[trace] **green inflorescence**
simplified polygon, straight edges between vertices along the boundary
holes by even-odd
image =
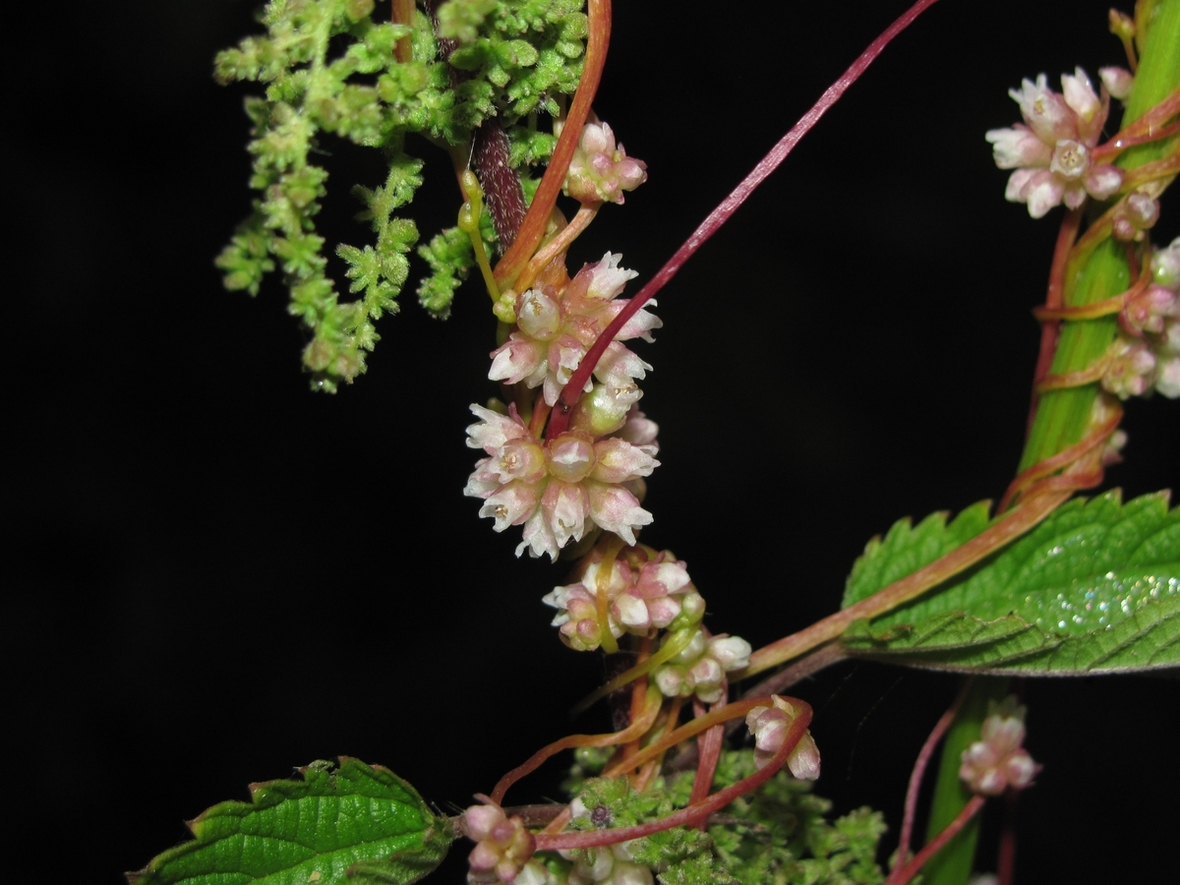
[[[678,827],[630,842],[627,849],[635,862],[652,866],[663,885],[734,885],[753,882],[775,885],[873,885],[885,879],[876,859],[878,843],[886,828],[880,813],[864,808],[834,820],[827,819],[832,803],[811,793],[811,784],[781,771],[758,790],[733,802],[712,818],[706,833],[696,828]],[[592,816],[575,818],[572,827],[592,830],[595,819],[610,827],[629,826],[663,817],[688,804],[694,772],[687,772],[658,782],[642,793],[632,790],[628,778],[581,780],[582,768],[575,770],[575,779],[581,786],[580,799]],[[754,773],[753,755],[747,750],[722,753],[713,787],[720,790]]]
[[[216,261],[227,288],[257,294],[266,275],[278,269],[290,293],[289,313],[301,318],[312,336],[302,355],[315,389],[332,392],[366,370],[366,357],[379,339],[374,323],[393,311],[410,272],[409,254],[420,238],[415,222],[394,214],[412,200],[421,183],[422,161],[405,151],[407,137],[415,136],[465,158],[477,127],[494,116],[510,135],[510,164],[519,169],[547,160],[554,138],[537,128],[536,112],[559,113],[559,96],[572,93],[578,82],[587,27],[580,0],[452,0],[436,7],[439,35],[459,43],[448,59],[443,59],[432,20],[420,10],[410,25],[376,21],[373,17],[390,6],[367,0],[271,0],[260,14],[267,31],[217,55],[214,72],[218,82],[255,81],[266,85],[265,96],[246,99],[246,111],[254,127],[248,148],[254,159],[250,186],[258,192],[252,210]],[[369,246],[338,245],[334,252],[345,263],[354,301],[342,301],[329,274],[324,239],[316,232],[315,219],[326,193],[327,171],[310,161],[326,134],[382,151],[390,167],[386,183],[374,189],[354,188],[377,240]],[[439,318],[448,316],[455,290],[472,266],[470,249],[449,229],[418,250],[432,271],[417,290],[422,306]],[[398,43],[409,39],[413,58],[398,62]]]

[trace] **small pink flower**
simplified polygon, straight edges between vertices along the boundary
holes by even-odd
[[[616,299],[627,281],[637,276],[636,272],[617,267],[621,255],[608,253],[598,263],[585,265],[560,294],[551,287],[529,290],[516,297],[517,328],[503,345],[493,352],[489,379],[511,384],[523,383],[530,388],[542,387],[546,403],[554,406],[564,387],[590,347],[628,302]],[[609,345],[595,368],[594,377],[610,387],[625,391],[634,387],[633,378],[642,379],[651,367],[620,342],[639,337],[651,342],[651,331],[663,325],[657,317],[641,308],[622,328]],[[593,386],[588,380],[585,391],[590,392]]]
[[[1039,75],[1035,83],[1025,79],[1020,90],[1010,90],[1009,94],[1019,104],[1024,122],[1011,128],[990,130],[985,137],[993,146],[995,162],[1000,169],[1014,169],[1004,195],[1009,201],[1026,203],[1031,217],[1040,218],[1059,203],[1075,209],[1089,196],[1103,201],[1116,193],[1122,182],[1122,172],[1114,166],[1093,163],[1092,155],[1109,111],[1109,94],[1099,98],[1085,73],[1078,67],[1074,75],[1062,75],[1063,94],[1048,90],[1046,75]]]
[[[1120,334],[1107,351],[1107,364],[1100,383],[1104,389],[1124,400],[1132,396],[1141,396],[1151,390],[1156,381],[1157,357],[1149,343]]]
[[[468,856],[469,868],[467,881],[474,883],[523,883],[536,880],[535,871],[521,875],[530,864],[535,848],[535,837],[525,827],[521,817],[507,818],[502,809],[495,805],[477,805],[468,808],[463,815],[463,826],[469,837],[477,843]]]
[[[1115,66],[1099,68],[1099,77],[1103,86],[1112,97],[1122,101],[1126,100],[1129,96],[1134,82],[1134,75],[1129,71],[1123,68]]]
[[[516,550],[518,556],[527,548],[534,557],[547,554],[556,559],[558,551],[570,541],[578,541],[595,525],[612,532],[634,545],[634,530],[650,523],[652,518],[626,486],[650,474],[659,463],[654,457],[655,446],[636,446],[617,436],[593,441],[575,430],[546,443],[534,438],[512,406],[507,416],[474,404],[470,409],[481,421],[468,427],[468,447],[481,448],[489,456],[478,461],[463,493],[485,500],[479,515],[495,519],[494,530],[502,531],[511,525],[524,525],[524,539]]]
[[[1114,238],[1124,242],[1140,241],[1144,239],[1144,232],[1154,226],[1159,217],[1160,209],[1158,200],[1146,193],[1137,191],[1129,194],[1116,205],[1112,225]]]
[[[781,748],[789,728],[798,716],[798,711],[788,700],[772,694],[773,707],[758,706],[749,711],[746,718],[747,726],[755,739],[755,766],[761,770]],[[811,780],[818,779],[820,772],[820,755],[816,744],[808,729],[787,758],[787,766],[796,778]]]
[[[600,646],[604,628],[616,639],[626,633],[645,636],[653,628],[662,629],[667,627],[686,610],[695,616],[703,607],[703,601],[691,582],[684,563],[664,552],[635,569],[622,559],[615,559],[605,571],[601,560],[592,561],[586,568],[579,583],[556,588],[542,600],[560,610],[551,623],[560,628],[562,641],[576,650],[594,650]],[[597,601],[600,592],[606,596],[607,624],[600,624]]]
[[[704,631],[698,628],[687,646],[654,673],[654,680],[664,695],[671,697],[688,697],[694,695],[702,702],[712,704],[720,700],[724,694],[722,686],[727,672],[748,666],[752,646],[743,639],[722,634],[707,639]]]
[[[994,706],[992,712],[985,720],[981,730],[981,740],[972,744],[963,752],[960,779],[974,792],[985,795],[999,795],[1009,788],[1018,790],[1029,786],[1040,768],[1021,746],[1025,735],[1024,708],[1016,706],[1012,698],[1008,698],[1002,705]]]
[[[567,195],[583,203],[604,202],[624,203],[624,191],[632,191],[647,179],[646,164],[639,160],[628,157],[622,145],[617,145],[611,128],[605,123],[588,123],[584,127],[565,179],[564,188]]]

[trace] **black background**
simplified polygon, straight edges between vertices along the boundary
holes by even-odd
[[[112,882],[186,836],[181,820],[297,765],[342,753],[391,766],[448,811],[545,743],[570,731],[563,710],[601,679],[600,660],[562,648],[538,599],[563,577],[562,568],[512,557],[519,529],[497,536],[461,491],[474,457],[463,445],[468,405],[495,393],[485,374],[495,326],[477,284],[465,287],[447,324],[429,319],[407,294],[402,315],[384,320],[368,374],[333,398],[310,394],[298,363],[303,337],[275,284],[254,300],[222,290],[212,260],[248,206],[244,87],[218,88],[210,78],[212,54],[255,30],[249,1],[133,3],[42,6],[13,28],[22,46],[10,59],[5,204],[10,221],[7,300],[9,434],[6,653],[9,879]],[[1120,45],[1105,33],[1106,1],[944,0],[896,42],[740,213],[663,292],[643,407],[660,424],[662,451],[646,504],[657,518],[643,540],[682,556],[710,605],[709,626],[764,644],[831,611],[863,543],[901,516],[962,507],[1003,492],[1019,455],[1038,332],[1028,310],[1041,300],[1059,213],[1036,223],[1002,198],[1006,173],[994,169],[983,132],[1019,119],[1006,91],[1024,77],[1121,62]],[[612,56],[595,108],[651,173],[623,208],[607,207],[571,256],[572,267],[615,250],[645,279],[872,38],[903,10],[903,4],[856,0],[841,5],[617,3]],[[1046,770],[1021,802],[1020,882],[1152,879],[1174,857],[1177,683],[1132,676],[1027,683],[1031,750]],[[955,676],[844,664],[797,690],[818,709],[814,730],[825,759],[819,789],[842,811],[872,802],[896,823],[913,755],[958,684]],[[1129,404],[1127,461],[1107,476],[1132,496],[1176,483],[1180,408],[1161,399]],[[367,242],[347,186],[381,182],[380,160],[332,140],[324,228],[331,241]],[[425,235],[452,221],[460,202],[443,160],[423,144],[430,180],[414,207]],[[555,773],[518,788],[517,801],[555,795]],[[1157,242],[1180,231],[1166,204]],[[603,731],[593,714],[572,727]],[[461,860],[439,881],[461,881]]]

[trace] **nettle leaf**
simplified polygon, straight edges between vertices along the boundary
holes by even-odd
[[[1180,509],[1169,510],[1167,492],[1144,496],[1123,505],[1118,490],[1092,500],[1077,499],[1066,504],[1026,535],[947,583],[938,591],[871,621],[856,621],[840,640],[851,654],[919,666],[974,672],[1061,675],[1149,670],[1180,665]],[[972,536],[966,530],[986,527],[986,513],[976,504],[948,526],[940,513],[912,528],[907,520],[894,525],[884,540],[874,540],[852,570],[845,596],[845,607],[952,550]]]
[[[251,785],[252,802],[227,801],[214,806],[188,824],[196,839],[157,855],[142,871],[127,874],[129,885],[247,885],[254,882],[269,885],[335,885],[342,882],[352,885],[407,885],[422,878],[438,865],[455,835],[449,819],[435,815],[410,785],[382,766],[370,766],[354,758],[340,757],[338,767],[321,760],[301,769],[302,780],[279,780]]]

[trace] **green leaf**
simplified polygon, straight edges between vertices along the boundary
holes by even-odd
[[[196,839],[157,855],[142,871],[127,874],[129,885],[245,885],[258,882],[267,885],[332,885],[336,883],[409,885],[436,868],[454,837],[450,819],[433,814],[415,790],[388,769],[341,756],[338,767],[321,760],[301,769],[302,780],[279,780],[251,785],[252,802],[227,801],[214,806],[188,824]]]
[[[903,518],[893,525],[884,539],[876,537],[869,541],[862,556],[857,560],[847,581],[841,607],[846,608],[945,555],[984,530],[989,522],[990,501],[981,501],[961,512],[948,526],[946,522],[948,513],[943,511],[932,514],[913,527],[909,518]]]
[[[868,623],[856,621],[840,640],[851,654],[920,666],[976,672],[1058,675],[1149,670],[1180,665],[1180,509],[1168,510],[1166,492],[1144,496],[1122,506],[1117,490],[1091,501],[1073,500],[1021,538],[930,594]],[[850,577],[844,602],[854,602],[962,544],[967,526],[982,527],[976,505],[945,528],[940,514],[912,528],[906,521],[895,525],[884,541],[872,541]]]

